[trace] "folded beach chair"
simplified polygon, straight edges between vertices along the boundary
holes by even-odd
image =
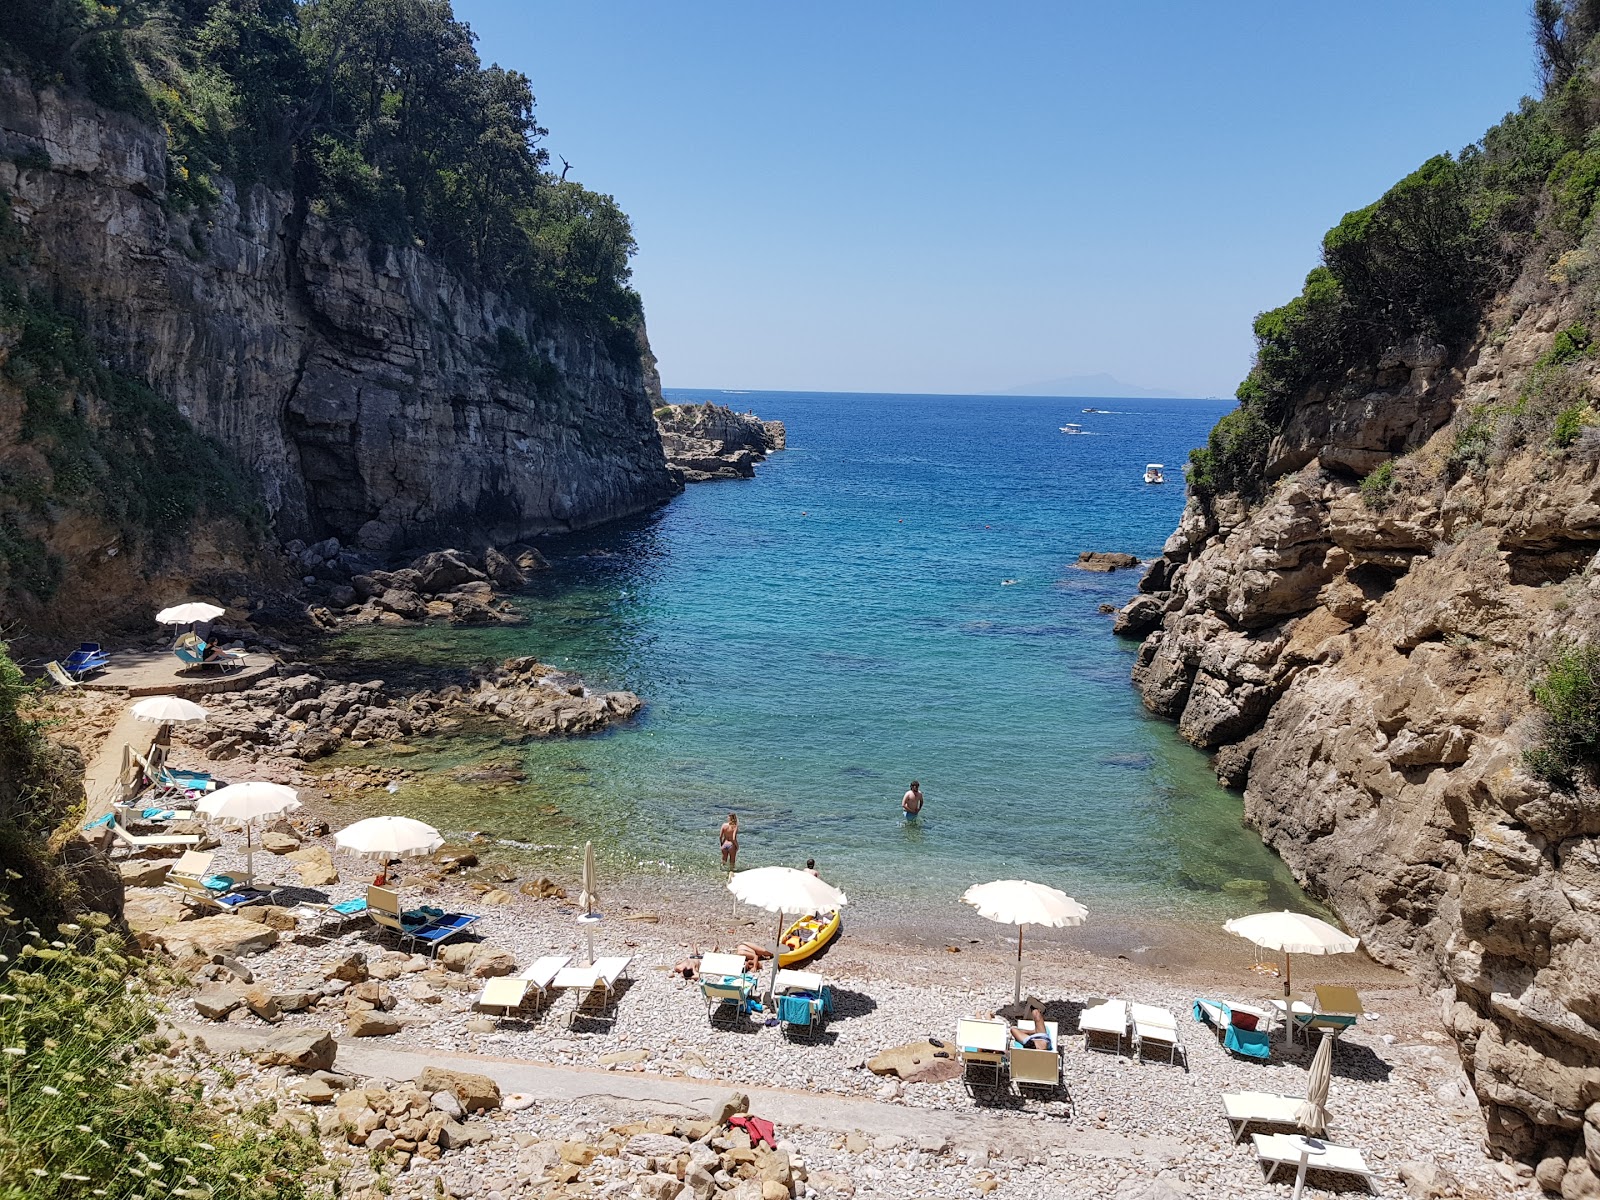
[[[817,973],[784,969],[779,969],[774,987],[779,1022],[789,1036],[801,1031],[814,1038],[832,1011],[832,992]]]
[[[76,680],[81,680],[83,676],[105,669],[109,662],[109,655],[96,643],[86,642],[68,656],[62,665],[65,671]]]
[[[1238,1054],[1260,1059],[1270,1058],[1270,1016],[1265,1011],[1245,1005],[1196,998],[1193,1004],[1194,1019],[1213,1028],[1226,1048]]]
[[[1235,1143],[1240,1142],[1250,1126],[1272,1126],[1300,1129],[1304,1127],[1296,1115],[1305,1099],[1264,1092],[1246,1091],[1222,1094],[1224,1111]]]
[[[1361,1177],[1375,1193],[1377,1177],[1367,1166],[1359,1150],[1335,1145],[1315,1139],[1304,1139],[1293,1135],[1256,1133],[1251,1136],[1258,1158],[1266,1170],[1266,1181],[1270,1182],[1280,1168],[1287,1167],[1291,1174],[1297,1172],[1303,1143],[1312,1143],[1319,1148],[1308,1156],[1308,1170]]]
[[[1164,1008],[1141,1004],[1129,1005],[1138,1058],[1144,1056],[1148,1047],[1168,1049],[1169,1061],[1174,1063],[1182,1056],[1185,1069],[1188,1069],[1187,1054],[1178,1032],[1176,1020],[1172,1013]]]
[[[550,986],[558,973],[570,962],[570,956],[544,956],[518,975],[491,979],[486,982],[475,1003],[478,1009],[500,1008],[502,1017],[524,1007],[531,989],[539,1001],[548,998]]]
[[[135,835],[129,832],[114,819],[102,826],[116,844],[120,844],[131,852],[146,849],[167,847],[196,846],[202,838],[197,834],[175,834]]]
[[[1002,1086],[1008,1042],[1008,1024],[1001,1020],[970,1018],[960,1018],[957,1023],[956,1042],[963,1068],[963,1081],[970,1092],[975,1094],[978,1088],[997,1090]]]
[[[45,663],[45,670],[52,680],[61,687],[67,689],[77,688],[81,685],[78,681],[71,677],[59,661],[52,661]]]
[[[1085,1034],[1085,1050],[1095,1048],[1096,1041],[1103,1043],[1108,1040],[1112,1040],[1116,1054],[1120,1055],[1123,1039],[1128,1036],[1129,1029],[1128,1004],[1123,1000],[1111,999],[1084,1009],[1079,1015],[1079,1030]]]
[[[376,924],[399,935],[402,943],[408,942],[426,946],[431,955],[436,954],[439,946],[464,932],[480,918],[476,915],[460,913],[447,913],[438,908],[428,907],[405,911],[400,908],[398,893],[393,889],[369,885],[366,897],[366,911]]]
[[[576,1000],[568,1019],[569,1029],[579,1017],[610,1021],[615,1019],[616,1005],[620,990],[617,985],[624,979],[632,960],[631,956],[600,957],[590,966],[578,967],[568,966],[557,971],[551,985],[554,989],[575,991]]]

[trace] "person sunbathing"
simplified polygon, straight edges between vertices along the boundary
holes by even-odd
[[[755,973],[759,968],[761,962],[772,957],[772,952],[763,948],[752,946],[742,943],[735,947],[735,952],[743,955],[745,962],[746,973]]]
[[[1051,1050],[1054,1046],[1041,1008],[1037,1002],[1031,1002],[1029,1006],[1029,1024],[1012,1026],[1009,1031],[1011,1038],[1018,1048]]]
[[[676,964],[672,969],[673,974],[679,976],[685,980],[692,981],[698,977],[700,962],[703,955],[693,946],[688,956]]]

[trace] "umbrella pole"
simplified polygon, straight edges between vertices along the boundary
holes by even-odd
[[[246,871],[247,877],[246,886],[254,887],[253,864],[253,848],[251,838],[251,822],[245,821],[246,837]]]
[[[1284,995],[1286,999],[1291,997],[1291,955],[1286,951],[1285,954],[1285,968]]]
[[[778,972],[782,945],[782,938],[784,926],[784,913],[780,911],[778,915],[778,925],[774,940],[773,957],[773,969],[770,984],[765,998],[769,1005],[773,1004],[776,988],[776,976]]]
[[[1014,990],[1014,1003],[1020,1002],[1022,966],[1023,936],[1025,926],[1018,925],[1018,940],[1017,959],[1015,971]]]

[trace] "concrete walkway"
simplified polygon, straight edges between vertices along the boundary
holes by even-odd
[[[248,654],[241,668],[224,672],[218,667],[186,668],[170,650],[119,650],[114,653],[108,667],[84,680],[82,686],[89,690],[122,691],[133,697],[168,694],[194,700],[206,695],[246,690],[277,671],[277,661],[265,654]]]
[[[145,752],[159,726],[133,716],[131,700],[105,739],[98,753],[85,770],[84,785],[87,804],[87,820],[93,820],[110,811],[119,794],[118,782],[122,771],[124,748],[128,746],[141,753]]]
[[[1179,1144],[1161,1136],[1134,1138],[1027,1115],[918,1108],[832,1094],[773,1088],[734,1087],[726,1083],[627,1071],[608,1071],[481,1055],[456,1055],[391,1048],[378,1039],[341,1039],[336,1068],[350,1074],[394,1080],[413,1079],[428,1065],[490,1076],[504,1092],[525,1092],[540,1099],[595,1102],[624,1113],[701,1118],[733,1090],[749,1095],[751,1111],[778,1124],[874,1137],[893,1134],[913,1141],[924,1136],[946,1137],[953,1146],[988,1145],[1001,1157],[1031,1155],[1043,1150],[1098,1159],[1138,1159],[1155,1171],[1180,1154]],[[231,1026],[176,1025],[214,1050],[247,1051],[262,1043],[268,1034]]]

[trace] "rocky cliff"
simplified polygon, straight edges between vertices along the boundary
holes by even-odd
[[[624,351],[580,325],[535,314],[508,297],[444,269],[417,247],[381,246],[260,184],[240,193],[221,179],[219,201],[207,211],[182,213],[166,201],[167,143],[160,129],[64,93],[0,73],[0,183],[26,241],[25,278],[81,322],[108,362],[142,380],[235,455],[257,481],[280,538],[334,536],[373,551],[444,541],[481,545],[595,524],[655,505],[675,491],[651,416],[651,358],[644,343]]]
[[[781,420],[763,420],[752,413],[738,413],[725,406],[709,403],[661,405],[654,412],[665,454],[671,467],[687,482],[702,482],[717,479],[752,478],[755,464],[786,445],[786,428]]]
[[[1182,523],[1118,620],[1119,632],[1143,637],[1133,677],[1149,709],[1176,720],[1185,739],[1215,752],[1219,777],[1244,791],[1245,816],[1315,895],[1325,898],[1374,956],[1435,985],[1488,1118],[1492,1149],[1536,1163],[1539,1183],[1568,1197],[1600,1195],[1600,798],[1586,776],[1562,791],[1529,775],[1523,756],[1540,734],[1530,688],[1557,648],[1600,636],[1600,430],[1593,426],[1596,362],[1574,330],[1593,317],[1595,292],[1536,256],[1459,351],[1415,338],[1333,386],[1313,386],[1298,397],[1267,451],[1269,485],[1259,502],[1192,495]],[[1580,414],[1565,436],[1550,441],[1535,418],[1556,371],[1565,411]]]

